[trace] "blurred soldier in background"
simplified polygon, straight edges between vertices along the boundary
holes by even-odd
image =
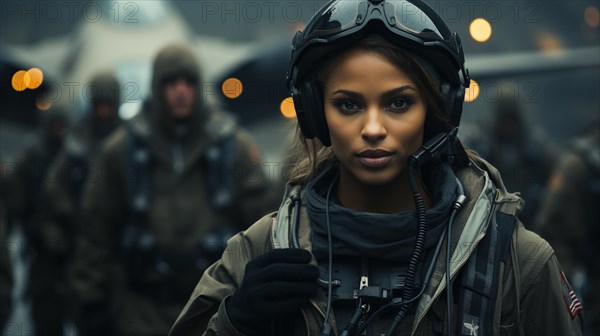
[[[83,212],[81,253],[76,253],[72,277],[80,302],[79,312],[83,335],[167,335],[205,268],[220,257],[227,239],[259,218],[266,209],[261,196],[266,193],[267,181],[262,173],[258,147],[251,142],[248,135],[237,126],[233,118],[209,105],[203,95],[202,78],[194,55],[185,47],[172,46],[162,50],[156,57],[153,65],[152,98],[145,102],[141,112],[109,138],[98,156],[99,178],[87,181],[83,194]]]
[[[49,176],[51,162],[62,145],[68,124],[68,115],[64,108],[55,104],[51,109],[41,112],[40,134],[35,143],[26,149],[18,161],[13,174],[8,177],[8,192],[6,196],[7,219],[10,226],[17,222],[22,225],[27,245],[26,250],[30,268],[26,290],[26,295],[31,301],[31,314],[34,327],[37,335],[63,335],[63,314],[61,301],[57,301],[57,296],[46,276],[47,272],[55,267],[55,261],[47,252],[47,247],[45,243],[43,221],[45,209],[48,198],[44,191],[44,184]]]
[[[497,167],[501,174],[508,191],[513,192],[520,192],[525,202],[525,206],[519,217],[525,225],[530,227],[545,191],[546,184],[555,160],[555,150],[543,131],[526,122],[523,110],[515,96],[509,95],[502,95],[495,104],[492,123],[475,129],[464,137],[467,146],[475,150],[482,157]],[[508,92],[508,89],[501,92]]]
[[[2,219],[0,219],[0,283],[2,284],[0,287],[0,332],[4,327],[6,322],[7,322],[11,312],[11,307],[12,303],[11,296],[13,285],[12,272],[12,268],[8,251],[7,233],[6,222]]]
[[[598,239],[600,232],[600,130],[596,127],[586,135],[573,141],[569,149],[561,158],[549,182],[548,191],[534,229],[552,244],[575,290],[583,295],[584,319],[584,329],[586,335],[600,335],[600,269],[598,265],[598,258],[600,254],[600,246]]]
[[[11,265],[7,239],[8,233],[8,227],[5,217],[6,213],[5,208],[6,187],[5,182],[5,169],[4,164],[0,159],[0,285],[0,331],[3,329],[10,315],[12,303],[11,300],[11,296],[13,284],[12,271],[12,265]]]
[[[118,111],[120,95],[118,79],[110,72],[106,71],[94,76],[89,83],[90,95],[86,102],[87,110],[84,116],[79,122],[66,136],[63,147],[51,165],[51,170],[45,184],[46,204],[41,230],[44,256],[46,263],[30,271],[31,277],[41,282],[39,287],[45,289],[48,299],[46,309],[56,311],[53,316],[60,322],[72,319],[73,299],[73,290],[68,286],[67,275],[67,268],[74,252],[76,233],[83,224],[79,222],[81,199],[81,191],[90,167],[92,180],[99,171],[94,170],[93,161],[103,141],[119,124]],[[58,308],[56,302],[62,303]]]

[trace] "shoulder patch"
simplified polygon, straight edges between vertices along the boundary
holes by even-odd
[[[583,307],[580,302],[568,281],[562,269],[560,273],[561,275],[561,290],[563,298],[568,310],[572,319],[576,316],[578,312],[583,311]]]

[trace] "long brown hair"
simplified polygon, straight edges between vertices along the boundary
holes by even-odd
[[[322,83],[327,79],[334,63],[343,55],[351,50],[359,50],[375,52],[400,69],[414,82],[427,105],[427,114],[423,139],[427,139],[441,130],[431,130],[432,126],[431,118],[435,118],[438,124],[449,130],[451,126],[444,114],[444,105],[442,96],[437,86],[420,64],[400,48],[382,39],[374,39],[366,38],[358,42],[350,48],[338,53],[333,57],[329,57],[324,63],[319,66],[315,72],[307,77]],[[295,166],[291,171],[289,179],[290,184],[304,184],[317,175],[325,168],[338,161],[330,147],[326,147],[317,139],[308,139],[303,136],[297,123],[293,136],[291,153],[289,162],[296,162]],[[315,111],[306,111],[311,114]]]

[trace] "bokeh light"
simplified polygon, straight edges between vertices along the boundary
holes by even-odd
[[[14,90],[19,91],[23,91],[28,87],[30,78],[26,75],[26,71],[24,70],[20,70],[16,72],[15,73],[12,78],[12,86]]]
[[[471,22],[469,29],[471,37],[478,42],[486,42],[491,36],[492,32],[492,28],[490,23],[486,20],[482,18],[477,18]]]
[[[43,93],[41,93],[37,95],[36,100],[36,107],[40,110],[45,111],[49,109],[52,105],[52,103],[51,101],[47,99],[46,95]]]
[[[43,80],[43,73],[41,69],[37,68],[31,68],[26,72],[25,77],[25,82],[28,82],[27,87],[27,88],[32,89],[36,89],[42,84]]]
[[[598,9],[594,6],[590,6],[585,8],[584,13],[584,20],[587,26],[591,28],[597,28],[600,24],[600,14]]]
[[[549,32],[545,31],[537,34],[535,41],[537,46],[545,55],[550,56],[556,56],[560,54],[560,52],[563,48],[563,44],[557,37]]]
[[[241,95],[243,91],[243,87],[242,82],[238,79],[233,77],[225,80],[222,85],[222,91],[225,97],[232,99],[236,99],[237,98]]]
[[[475,80],[471,79],[470,82],[470,86],[465,91],[465,102],[473,102],[478,96],[480,92],[480,88],[478,83]]]
[[[280,111],[283,116],[287,118],[294,118],[296,117],[296,113],[293,100],[292,97],[288,97],[283,100],[280,105]]]

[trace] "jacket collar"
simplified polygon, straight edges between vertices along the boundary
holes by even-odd
[[[502,207],[503,212],[513,215],[519,212],[525,202],[518,195],[507,192],[498,170],[485,160],[475,157],[471,166],[460,170],[456,174],[464,187],[467,200],[461,211],[457,215],[452,230],[452,236],[451,249],[451,278],[455,277],[472,254],[480,241],[484,237],[492,215],[498,206]],[[411,334],[415,333],[420,323],[431,308],[437,298],[445,288],[445,254],[441,253],[436,262],[434,273],[427,289],[419,301]],[[288,185],[271,233],[274,248],[284,248],[293,247],[291,221],[293,214],[293,204],[288,196],[294,187]],[[298,239],[300,247],[312,251],[310,226],[306,208],[302,206],[298,228]],[[310,303],[322,313],[323,318],[327,303],[324,291],[319,291],[317,295]],[[332,314],[330,322],[336,331],[335,319]],[[316,260],[311,261],[316,264]]]
[[[486,161],[474,156],[472,165],[457,172],[457,176],[464,186],[467,201],[462,210],[457,214],[452,231],[452,237],[458,237],[452,239],[451,246],[450,276],[453,280],[470,257],[481,240],[485,235],[493,215],[497,209],[509,214],[514,215],[519,212],[525,202],[516,194],[508,193],[497,169]],[[446,287],[446,279],[445,254],[442,253],[436,263],[434,273],[428,287],[418,304],[411,335],[415,333],[420,323],[433,304]]]

